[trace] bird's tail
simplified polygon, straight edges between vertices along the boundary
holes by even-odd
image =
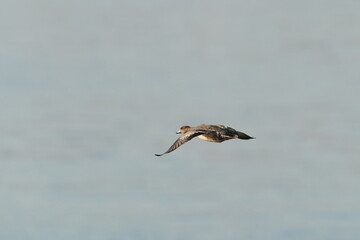
[[[240,140],[241,139],[245,140],[254,139],[254,137],[252,137],[242,132],[237,131],[237,136]]]

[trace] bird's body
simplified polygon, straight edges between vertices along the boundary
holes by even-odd
[[[195,137],[197,137],[205,141],[219,143],[227,140],[234,139],[241,139],[246,140],[254,138],[246,134],[238,131],[230,127],[222,125],[213,125],[203,124],[198,126],[193,127],[187,126],[182,126],[177,133],[183,135],[177,139],[174,143],[165,153],[161,154],[156,154],[154,155],[159,156],[173,151],[183,144]]]

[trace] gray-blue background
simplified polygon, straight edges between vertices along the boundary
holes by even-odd
[[[149,1],[43,0],[25,1],[2,0],[0,6],[0,239],[87,239],[133,239],[137,240],[228,239],[272,240],[307,239],[357,240],[360,235],[360,105],[360,1],[313,0],[297,1],[274,0],[248,1]],[[219,144],[208,143],[195,139],[168,155],[158,158],[152,154],[164,152],[178,136],[174,134],[182,124],[195,125],[202,123],[225,124],[256,137],[250,141],[230,141]]]

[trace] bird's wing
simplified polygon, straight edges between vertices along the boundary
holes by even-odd
[[[189,141],[193,138],[200,135],[207,133],[209,132],[205,130],[199,130],[197,131],[192,131],[185,134],[178,138],[173,144],[165,153],[161,154],[154,154],[157,156],[161,156],[165,154],[169,153],[173,151],[185,143]]]

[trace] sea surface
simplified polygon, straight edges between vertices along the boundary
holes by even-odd
[[[317,0],[291,1],[280,0],[238,1],[224,1],[108,0],[20,1],[2,0],[0,9],[0,239],[13,240],[205,240],[340,240],[358,240],[360,232],[360,1]],[[177,139],[175,132],[183,125],[197,125],[202,123],[227,125],[257,138],[249,141],[234,140],[216,144],[194,139],[170,154],[155,158],[154,153],[162,153]]]

